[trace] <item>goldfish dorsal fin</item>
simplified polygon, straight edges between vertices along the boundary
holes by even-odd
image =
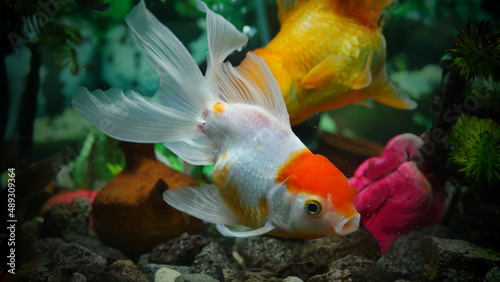
[[[368,97],[372,98],[378,102],[397,108],[404,109],[414,109],[417,107],[417,103],[410,98],[408,94],[397,88],[391,83],[387,79],[387,75],[386,70],[384,65],[377,78],[374,79],[371,85],[367,88],[362,90]]]
[[[324,60],[314,67],[301,79],[300,84],[301,88],[306,89],[319,88],[330,82],[331,79],[339,76],[339,75],[344,69],[346,65],[350,58],[344,56],[338,55],[330,55],[324,59]]]
[[[209,57],[209,65],[222,63],[224,60],[230,53],[246,44],[248,40],[247,36],[240,32],[229,22],[221,16],[210,10],[204,2],[198,0],[197,3],[199,9],[207,14],[206,19],[208,39]]]
[[[236,70],[229,64],[222,64],[218,66],[214,66],[209,75],[210,83],[215,83],[220,91],[216,94],[224,101],[230,103],[241,103],[259,106],[277,119],[285,126],[290,126],[289,117],[285,103],[279,87],[275,79],[264,61],[261,57],[249,52],[247,56],[240,66]]]
[[[231,230],[223,224],[216,224],[216,227],[219,232],[223,235],[229,237],[249,237],[261,235],[269,232],[274,230],[276,228],[272,223],[268,222],[266,222],[264,226],[260,228],[252,230],[244,231],[233,231]]]
[[[372,60],[372,56],[371,53],[366,62],[365,68],[361,74],[353,80],[352,84],[351,85],[351,89],[356,90],[362,89],[368,87],[372,82],[372,74],[370,69]]]
[[[163,199],[171,206],[192,216],[208,222],[233,225],[240,225],[242,224],[235,213],[225,205],[216,188],[214,185],[202,185],[204,186],[192,187],[180,187],[169,189],[163,193]]]

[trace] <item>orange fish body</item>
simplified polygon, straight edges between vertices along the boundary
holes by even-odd
[[[316,112],[329,110],[358,102],[362,99],[369,97],[377,101],[397,108],[412,109],[416,107],[416,103],[412,101],[404,93],[398,92],[388,81],[385,67],[386,45],[382,30],[378,23],[381,13],[393,0],[360,0],[356,1],[340,0],[298,0],[294,1],[278,0],[281,28],[280,32],[264,47],[253,51],[264,59],[275,77],[280,87],[289,112],[292,125],[300,123]]]

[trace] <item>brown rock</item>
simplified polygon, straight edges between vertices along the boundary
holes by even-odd
[[[302,259],[305,261],[310,261],[319,263],[325,265],[327,265],[336,260],[344,257],[348,255],[354,255],[363,257],[369,260],[375,261],[379,259],[381,254],[379,245],[377,241],[370,232],[363,228],[362,228],[346,236],[329,236],[314,240],[308,241],[304,246],[302,253]]]
[[[157,160],[154,154],[154,144],[140,144],[121,142],[120,145],[126,157],[126,167],[103,187],[95,199],[93,206],[94,225],[96,232],[102,241],[109,245],[118,249],[131,256],[136,256],[151,249],[158,244],[164,242],[185,232],[192,233],[199,232],[202,226],[202,221],[181,212],[168,205],[163,199],[162,194],[168,187],[191,186],[196,186],[197,182],[188,176],[172,169]]]

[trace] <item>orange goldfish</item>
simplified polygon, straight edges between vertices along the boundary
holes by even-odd
[[[382,31],[382,27],[378,24],[381,13],[394,0],[278,0],[279,17],[281,28],[278,34],[265,47],[255,50],[255,54],[263,58],[280,86],[293,125],[300,123],[316,112],[338,108],[351,103],[366,103],[360,99],[370,98],[393,107],[405,109],[413,109],[417,106],[406,94],[397,90],[388,82],[385,65],[386,53],[386,44]],[[242,65],[247,65],[243,60]]]
[[[194,164],[214,164],[214,185],[173,188],[164,192],[165,202],[186,213],[206,221],[214,223],[223,235],[244,237],[268,233],[279,236],[307,238],[314,238],[332,234],[345,235],[358,229],[360,216],[352,205],[356,190],[349,186],[346,177],[325,157],[311,153],[292,131],[284,101],[277,83],[262,58],[249,53],[244,67],[234,68],[231,64],[223,62],[229,53],[246,44],[247,38],[221,16],[214,13],[202,2],[198,0],[198,7],[206,13],[209,53],[209,61],[207,71],[204,77],[187,50],[169,29],[160,23],[146,8],[144,2],[140,2],[126,18],[135,42],[148,58],[160,77],[161,87],[152,99],[148,100],[136,92],[111,89],[105,92],[99,90],[91,92],[83,87],[78,90],[73,100],[73,104],[80,114],[111,137],[132,142],[161,142],[185,161]],[[242,225],[251,230],[237,231],[227,225]]]

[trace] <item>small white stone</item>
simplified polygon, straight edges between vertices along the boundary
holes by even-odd
[[[289,276],[285,278],[284,281],[289,282],[303,282],[303,280],[297,277],[293,276]]]
[[[157,282],[174,282],[177,277],[181,275],[182,274],[172,269],[165,267],[163,267],[156,271],[154,281]]]

